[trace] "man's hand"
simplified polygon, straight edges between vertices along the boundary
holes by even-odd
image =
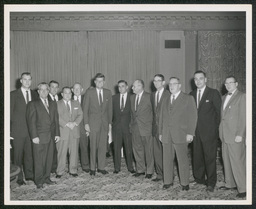
[[[109,132],[113,131],[112,130],[112,126],[113,125],[109,124]]]
[[[186,139],[187,142],[190,143],[193,141],[193,135],[191,135],[187,134]]]
[[[55,143],[59,142],[60,138],[59,136],[55,136]]]
[[[85,128],[86,132],[90,132],[90,129],[89,124],[85,124]]]
[[[242,142],[242,137],[240,136],[236,136],[235,138],[235,142],[239,143]]]
[[[33,138],[32,141],[34,144],[39,144],[39,141],[40,143],[39,137],[35,137],[37,138]]]
[[[162,143],[162,135],[159,135],[159,139]]]

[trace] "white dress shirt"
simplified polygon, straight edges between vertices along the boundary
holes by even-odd
[[[155,104],[158,104],[161,99],[162,93],[163,95],[164,88],[160,89],[162,90],[156,91],[155,98]],[[159,93],[159,101],[157,101],[157,96]]]
[[[230,94],[227,94],[227,95],[224,102],[223,107],[223,111],[225,109],[229,101],[234,93],[235,93],[236,89]]]
[[[175,99],[176,100],[179,95],[181,91],[180,91],[175,94],[171,94],[171,105],[173,102],[173,95]]]
[[[21,90],[23,95],[26,102],[27,103],[30,101],[31,101],[31,90],[30,89],[26,90],[25,88],[21,87]],[[28,91],[28,93],[29,101],[27,101],[26,96],[27,95],[26,91]]]
[[[96,88],[98,99],[99,104],[100,104],[100,100],[99,95],[100,91],[101,91],[102,99],[102,103],[104,101],[103,98],[104,98],[103,93],[103,89],[100,89]]]
[[[50,92],[49,94],[50,96],[53,101],[54,101],[55,98],[55,101],[58,101],[58,97],[57,93],[54,97]]]
[[[120,108],[121,110],[122,100],[122,95],[124,99],[124,108],[126,103],[128,93],[127,92],[123,94],[120,93]]]
[[[77,96],[78,95],[74,95],[74,99],[75,101],[79,101],[80,105],[81,103],[81,95]]]

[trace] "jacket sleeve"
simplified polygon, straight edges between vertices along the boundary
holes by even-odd
[[[217,127],[218,127],[220,123],[221,111],[221,104],[222,102],[220,94],[216,89],[214,92],[213,104],[215,108],[216,114]]]
[[[77,103],[78,110],[78,114],[74,122],[78,125],[80,124],[83,119],[83,112],[80,105],[78,104]]]
[[[35,106],[34,102],[29,102],[27,106],[26,116],[28,128],[30,135],[31,139],[33,139],[37,137],[38,137],[37,129],[36,125],[37,119],[37,115]]]
[[[60,129],[59,120],[59,116],[56,102],[55,105],[55,117],[54,115],[55,121],[55,136],[60,136]]]
[[[88,89],[85,93],[83,103],[82,105],[83,113],[84,124],[89,124],[89,112],[90,96],[89,91]]]
[[[164,117],[163,113],[164,115],[164,110],[166,103],[166,98],[168,97],[164,98],[163,99],[162,103],[159,113],[160,111],[159,118],[159,127],[158,132],[159,130],[159,135],[162,135],[163,129],[163,115]]]
[[[188,98],[187,117],[188,115],[187,120],[188,127],[187,132],[187,134],[193,135],[194,136],[195,135],[195,131],[197,123],[197,116],[198,118],[196,104],[194,100],[193,96],[189,95]]]
[[[108,123],[111,124],[112,124],[113,113],[113,109],[112,96],[111,91],[109,91],[109,95],[108,110],[108,121],[109,119]]]
[[[237,129],[236,136],[240,136],[244,138],[246,137],[246,94],[242,93],[239,103],[239,107],[238,116],[239,119],[237,125]]]

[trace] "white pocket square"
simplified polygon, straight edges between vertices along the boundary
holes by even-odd
[[[78,107],[74,107],[75,110],[79,108]]]
[[[209,102],[209,100],[206,100],[206,102]]]

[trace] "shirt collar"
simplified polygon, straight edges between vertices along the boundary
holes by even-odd
[[[197,89],[197,93],[199,90],[202,92],[200,93],[204,92],[204,91],[206,87],[206,84],[202,89]]]
[[[172,94],[172,97],[174,95],[176,100],[177,96],[178,97],[181,91],[177,92],[176,94]]]
[[[23,87],[21,87],[21,91],[25,93],[26,91],[30,92],[30,89],[27,90]]]

